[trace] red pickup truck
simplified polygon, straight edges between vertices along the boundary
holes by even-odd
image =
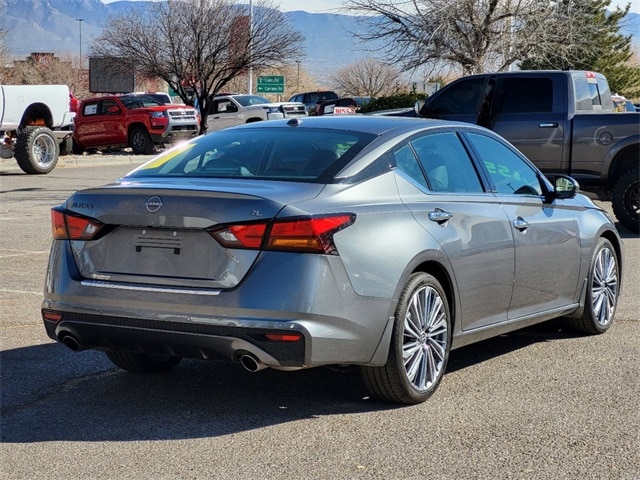
[[[81,153],[88,148],[129,147],[137,154],[152,154],[155,146],[174,142],[196,136],[199,130],[199,121],[194,108],[186,105],[166,105],[149,95],[143,94],[128,94],[117,96],[107,96],[89,99],[82,102],[75,118],[73,138],[73,153]]]

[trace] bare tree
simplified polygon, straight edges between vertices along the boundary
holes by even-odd
[[[0,25],[0,77],[4,77],[5,75],[4,71],[6,66],[8,62],[9,52],[9,48],[7,42],[8,33],[8,29],[4,25]],[[4,9],[7,7],[4,5],[0,5],[0,13],[4,18]],[[0,83],[3,83],[7,80],[0,78]]]
[[[363,59],[339,69],[331,78],[335,88],[346,96],[363,96],[376,97],[390,95],[398,92],[400,72],[391,66],[377,60],[371,59]]]
[[[268,0],[254,2],[252,22],[246,6],[235,5],[231,0],[169,0],[148,5],[148,16],[121,14],[110,19],[102,33],[92,44],[92,54],[98,56],[131,58],[142,75],[161,77],[177,92],[185,103],[192,103],[194,99],[191,92],[196,92],[202,120],[201,133],[207,132],[206,115],[209,96],[221,90],[233,78],[247,73],[250,68],[260,69],[282,65],[299,52],[303,37],[289,26],[280,11],[272,7]]]
[[[543,56],[551,52],[562,55],[576,42],[588,42],[588,26],[574,13],[575,1],[555,2],[543,0],[347,0],[346,8],[350,11],[367,15],[362,19],[370,26],[357,35],[363,40],[383,40],[387,46],[384,53],[390,62],[401,66],[404,71],[420,67],[443,65],[459,69],[465,74],[508,69],[514,63],[525,59],[532,55]]]
[[[23,84],[62,84],[67,85],[72,92],[80,98],[86,97],[88,94],[86,72],[73,67],[78,64],[77,58],[67,54],[59,57],[52,54],[32,54],[24,60],[19,61],[15,61],[11,70],[10,78],[12,83]]]

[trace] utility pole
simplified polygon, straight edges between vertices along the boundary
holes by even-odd
[[[82,25],[83,19],[81,18],[75,18],[75,20],[79,22],[79,70],[83,69],[82,68]]]

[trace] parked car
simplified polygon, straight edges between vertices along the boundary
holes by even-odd
[[[199,131],[199,120],[194,108],[190,106],[173,104],[168,105],[150,95],[136,93],[117,96],[109,96],[87,99],[81,103],[79,111],[75,118],[73,137],[73,147],[76,154],[90,148],[131,147],[135,154],[152,154],[156,146],[161,146],[190,138],[197,135]]]
[[[413,404],[425,401],[441,383],[451,349],[563,315],[577,331],[600,335],[612,326],[623,276],[623,246],[609,215],[580,193],[574,179],[562,175],[548,179],[512,145],[491,131],[471,124],[389,117],[337,116],[261,122],[214,132],[175,147],[105,187],[79,191],[51,210],[54,236],[46,278],[42,315],[47,334],[73,350],[101,349],[116,366],[138,374],[168,371],[184,357],[204,359],[226,357],[254,372],[267,367],[286,370],[335,365],[356,365],[369,391],[385,401]]]
[[[307,115],[304,106],[298,102],[271,102],[262,96],[237,94],[224,94],[210,97],[207,121],[209,131],[217,130],[233,126],[260,121],[287,118],[299,118]]]
[[[316,109],[318,104],[332,100],[335,100],[341,97],[336,92],[324,90],[298,93],[292,96],[289,100],[291,102],[300,102],[304,104],[310,116],[316,115]]]
[[[618,95],[612,95],[612,99],[614,106],[614,111],[619,112],[636,112],[636,108],[632,101],[622,96]]]
[[[317,105],[316,110],[316,116],[328,115],[349,114],[355,114],[360,106],[355,100],[349,97],[340,98],[324,102]]]

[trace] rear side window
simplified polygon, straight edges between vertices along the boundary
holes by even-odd
[[[553,87],[552,80],[548,78],[517,78],[503,78],[500,84],[499,91],[497,96],[499,113],[536,113],[551,112],[553,109]]]
[[[142,166],[126,177],[180,177],[241,178],[245,180],[258,180],[267,179],[310,182],[327,182],[352,159],[363,147],[375,139],[374,135],[328,130],[283,128],[266,128],[221,130],[176,147]]]
[[[470,158],[456,133],[452,132],[435,133],[416,139],[411,142],[418,156],[433,191],[464,193],[476,193],[483,192],[483,188],[477,173]]]

